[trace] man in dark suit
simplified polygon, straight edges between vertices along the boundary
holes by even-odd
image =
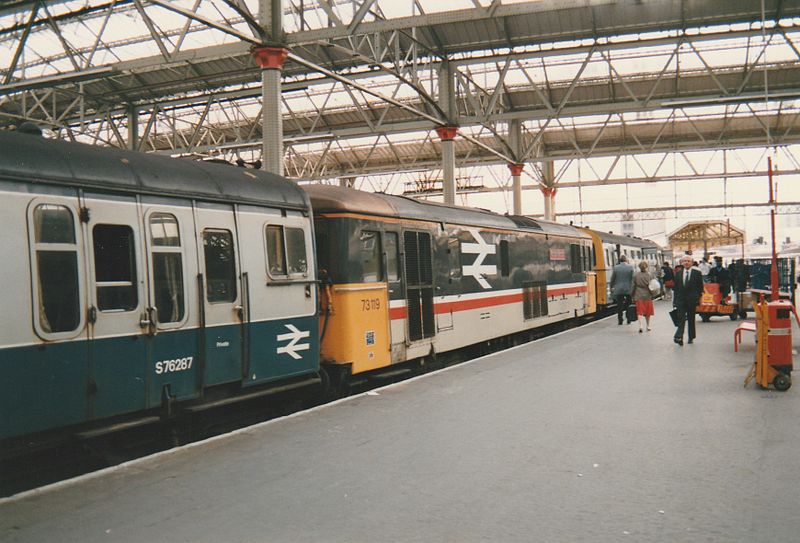
[[[683,268],[675,274],[673,305],[677,313],[678,324],[674,339],[675,343],[682,346],[684,329],[685,325],[688,319],[688,343],[692,344],[696,336],[695,325],[695,311],[703,291],[703,280],[701,272],[697,269],[692,268],[692,257],[686,254],[680,261]]]
[[[619,256],[619,263],[613,267],[610,280],[611,292],[614,301],[617,307],[618,324],[623,325],[623,316],[631,302],[631,295],[633,288],[633,282],[634,270],[632,266],[627,263],[627,258],[624,254]]]

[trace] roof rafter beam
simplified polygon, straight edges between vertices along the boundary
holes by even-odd
[[[193,12],[175,5],[166,0],[145,0],[148,2],[188,18],[199,22],[207,26],[238,38],[243,41],[255,45],[262,45],[262,40],[251,35],[246,34],[228,25],[225,25]]]

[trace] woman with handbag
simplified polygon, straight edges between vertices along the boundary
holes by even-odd
[[[647,272],[648,262],[643,260],[639,264],[640,271],[634,275],[633,288],[632,296],[636,306],[639,325],[639,333],[643,333],[643,320],[646,325],[647,330],[651,332],[650,318],[654,315],[653,296],[660,292],[660,285],[657,279]]]
[[[672,289],[674,286],[674,272],[672,268],[665,260],[661,269],[663,274],[662,278],[664,289],[664,301],[671,301],[672,297]]]

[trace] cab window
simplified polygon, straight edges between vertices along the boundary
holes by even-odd
[[[359,247],[359,260],[361,265],[362,273],[361,281],[366,283],[369,282],[374,282],[382,280],[381,265],[381,253],[380,234],[375,231],[365,231],[360,232],[358,241]]]
[[[397,233],[393,232],[387,232],[384,237],[385,245],[387,268],[387,281],[398,281],[400,277],[399,270],[399,238]]]
[[[280,277],[303,276],[307,275],[308,267],[305,238],[305,233],[302,228],[286,227],[279,225],[267,225],[265,231],[267,255],[267,267],[270,277]]]

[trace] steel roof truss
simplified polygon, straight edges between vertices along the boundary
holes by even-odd
[[[684,116],[689,125],[692,129],[697,135],[704,144],[707,143],[706,139],[697,127],[691,115],[686,115],[684,111]]]
[[[206,103],[204,108],[201,114],[199,119],[195,125],[193,132],[189,141],[188,150],[190,152],[194,151],[195,146],[199,138],[204,122],[207,117],[209,111],[214,100],[212,96]]]
[[[503,94],[504,88],[504,81],[511,63],[510,59],[506,58],[503,66],[499,71],[498,80],[487,104],[483,112],[484,122],[488,122],[489,117],[493,112],[499,97]]]
[[[568,89],[555,112],[550,116],[545,124],[545,128],[547,126],[552,118],[558,116],[564,108],[575,89],[585,69],[588,65],[594,53],[594,47],[588,53],[582,63],[577,73],[573,79]],[[525,151],[523,154],[523,159],[526,160],[530,155],[536,141],[534,141]]]
[[[262,39],[243,33],[231,26],[222,24],[212,20],[193,12],[175,5],[166,0],[145,0],[148,2],[188,18],[199,22],[209,27],[231,35],[254,45],[262,45]]]
[[[157,117],[160,111],[160,107],[156,104],[151,111],[149,118],[141,137],[140,136],[139,144],[136,150],[142,150],[144,142],[148,141],[151,131],[156,123]],[[186,140],[183,137],[183,133],[178,132],[178,136],[184,139],[184,146],[188,147]]]
[[[165,60],[170,60],[171,56],[164,42],[164,38],[159,30],[146,12],[140,0],[133,0],[137,10],[139,13],[153,40],[159,49],[162,55]]]
[[[5,85],[9,84],[12,80],[15,71],[20,58],[24,50],[34,22],[38,13],[39,3],[37,0],[33,5],[30,17],[23,31],[22,35],[16,48],[10,64],[7,70],[4,80]]]
[[[787,124],[786,128],[780,138],[781,141],[785,139],[789,134],[796,124],[797,121],[800,116],[800,112],[796,112],[791,117],[791,121]]]
[[[363,0],[352,20],[347,28],[348,33],[351,34],[355,33],[366,15],[376,0]]]
[[[668,70],[672,62],[676,58],[685,38],[680,38],[677,42],[671,54],[665,63],[647,96],[643,101],[645,105],[649,105],[650,101]]]
[[[749,64],[745,63],[743,80],[736,91],[737,95],[741,93],[749,81],[761,59],[765,54],[768,47],[771,43],[776,34],[774,30],[769,36],[768,40],[763,44],[757,57],[752,63]],[[748,41],[748,50],[749,48],[749,39]]]
[[[339,17],[335,12],[335,7],[331,5],[330,0],[317,0],[318,5],[325,13],[328,17],[330,22],[335,26],[340,27],[344,26],[341,19]]]
[[[72,47],[64,37],[56,21],[52,18],[46,5],[43,5],[42,7],[47,19],[47,23],[58,39],[68,59],[76,72],[80,70],[82,65],[85,64],[86,60],[81,54],[72,48]],[[75,58],[77,56],[84,62],[77,62]]]
[[[616,69],[613,65],[610,52],[606,51],[598,51],[609,67],[609,81],[611,89],[614,89],[612,73],[618,80],[628,94],[636,104],[641,104],[641,100],[639,98],[633,91],[625,80],[625,79]]]
[[[260,24],[258,20],[250,11],[245,2],[241,0],[223,0],[223,2],[236,12],[246,22],[253,34],[260,37],[264,42],[267,38],[267,28]],[[232,26],[232,22],[228,21],[228,25]],[[197,4],[194,9],[197,10]]]

